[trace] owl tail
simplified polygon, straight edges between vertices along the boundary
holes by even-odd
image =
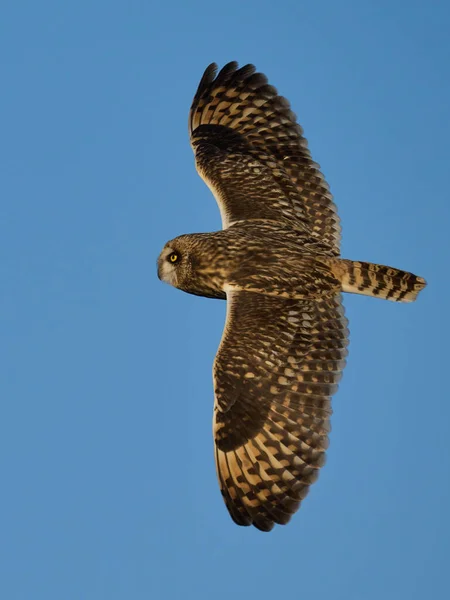
[[[377,264],[342,259],[338,259],[333,270],[340,280],[342,284],[342,290],[346,292],[371,296],[399,302],[410,302],[415,301],[419,293],[426,285],[426,280],[411,273],[394,268]]]

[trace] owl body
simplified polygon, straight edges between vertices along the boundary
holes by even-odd
[[[302,502],[324,463],[330,425],[332,395],[336,392],[347,354],[348,330],[341,299],[343,291],[404,302],[414,301],[426,282],[409,272],[371,263],[340,258],[341,229],[336,207],[319,166],[312,160],[303,132],[287,102],[251,64],[239,69],[237,63],[229,63],[218,73],[214,63],[207,68],[197,90],[189,116],[189,133],[198,171],[215,196],[221,212],[223,230],[214,232],[182,235],[166,243],[158,259],[158,276],[164,281],[188,293],[227,300],[226,324],[213,367],[215,460],[220,489],[230,515],[237,525],[253,525],[263,531],[270,531],[275,524],[286,524]]]
[[[305,232],[277,225],[271,226],[267,223],[251,222],[246,224],[237,223],[225,230],[210,233],[190,234],[180,236],[167,243],[160,258],[158,268],[159,277],[164,280],[173,273],[172,285],[186,292],[210,297],[225,298],[227,291],[239,290],[289,298],[311,298],[341,292],[341,283],[332,272],[332,263],[325,253],[325,249]],[[173,266],[165,258],[173,253],[177,253],[177,264]]]

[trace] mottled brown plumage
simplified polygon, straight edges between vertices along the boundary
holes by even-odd
[[[227,325],[214,365],[214,380],[216,395],[216,409],[214,415],[214,431],[216,443],[216,463],[223,496],[233,519],[240,525],[252,524],[265,531],[271,530],[274,522],[285,524],[307,493],[309,486],[317,478],[318,470],[324,463],[330,427],[331,395],[335,392],[345,361],[347,341],[347,322],[344,316],[339,293],[322,300],[288,300],[247,292],[232,292],[228,299]]]
[[[287,102],[250,64],[238,70],[236,62],[227,64],[216,77],[216,65],[207,68],[196,93],[189,116],[189,131],[198,171],[216,197],[222,216],[223,230],[211,233],[182,235],[167,243],[158,260],[158,274],[163,280],[188,293],[227,300],[227,317],[222,339],[214,364],[214,428],[216,463],[221,492],[234,522],[269,531],[275,523],[285,524],[296,511],[325,460],[331,412],[331,402],[344,366],[349,333],[341,301],[341,291],[369,295],[404,302],[413,301],[426,282],[420,277],[389,267],[339,258],[341,229],[335,206],[325,180],[310,155],[305,138]]]

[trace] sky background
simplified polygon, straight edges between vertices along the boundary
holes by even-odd
[[[193,599],[290,598],[362,600],[443,598],[448,587],[450,482],[449,421],[449,271],[450,5],[443,1],[358,0],[189,2],[184,1],[3,1],[0,22],[1,93],[0,192],[0,596],[6,600]],[[343,221],[343,256],[410,269],[430,282],[416,304],[402,305],[356,296],[344,298],[351,331],[350,355],[340,390],[334,400],[333,429],[326,467],[292,522],[267,534],[234,525],[227,513],[216,482],[211,431],[213,399],[211,369],[224,321],[226,303],[187,295],[158,282],[155,263],[163,243],[181,233],[220,229],[220,216],[213,197],[196,173],[187,135],[187,113],[202,71],[211,61],[253,62],[291,102],[333,192]]]

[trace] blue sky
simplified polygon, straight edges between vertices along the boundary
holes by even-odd
[[[298,598],[358,600],[439,597],[448,587],[450,476],[448,383],[449,211],[448,177],[450,124],[449,37],[450,9],[447,2],[387,1],[183,2],[101,1],[55,2],[4,2],[0,22],[1,91],[0,318],[1,409],[0,428],[0,595],[7,600],[181,599]],[[211,194],[196,173],[187,137],[187,112],[198,81],[207,63],[254,62],[291,102],[335,196],[343,223],[343,256],[403,267],[427,278],[429,285],[415,305],[400,305],[352,295],[345,300],[351,331],[350,356],[336,401],[328,464],[290,525],[267,534],[233,525],[220,498],[213,461],[211,423],[213,400],[211,366],[222,331],[226,303],[189,296],[158,282],[154,261],[165,241],[181,233],[219,229],[220,215]]]

